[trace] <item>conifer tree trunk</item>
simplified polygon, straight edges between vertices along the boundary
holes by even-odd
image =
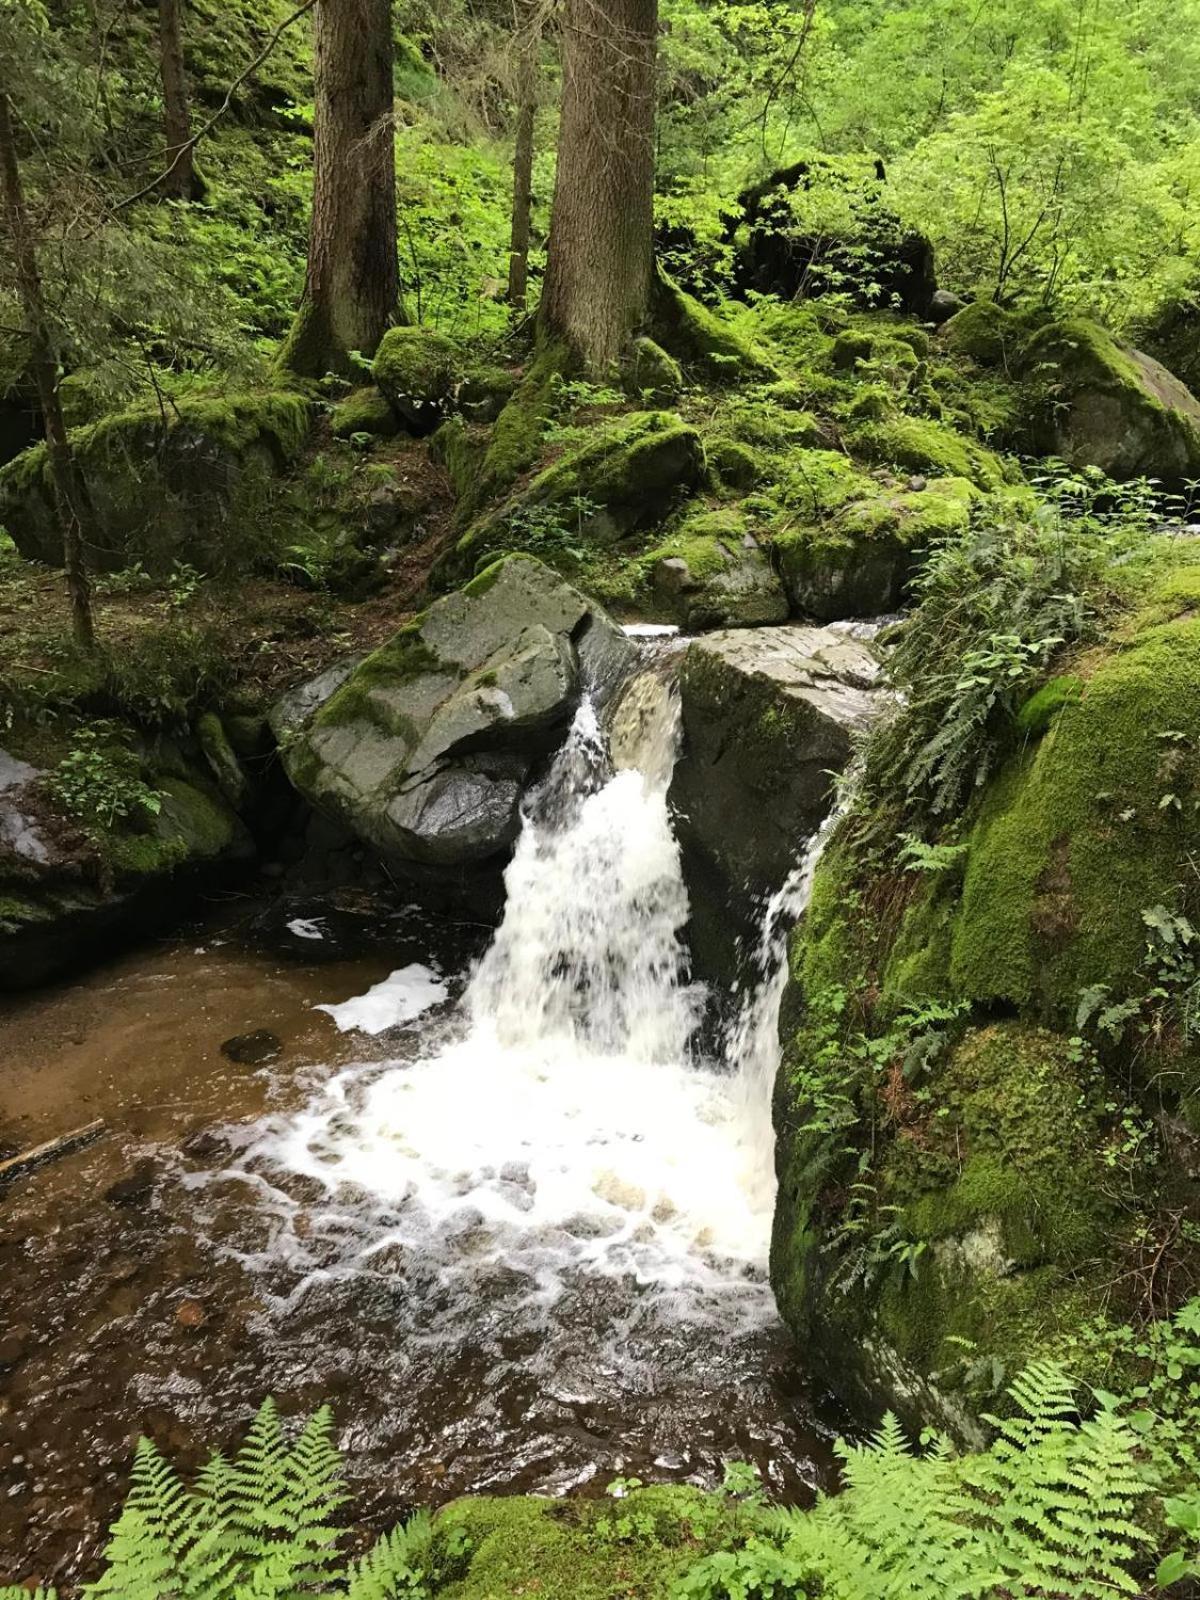
[[[161,186],[164,193],[176,199],[187,200],[193,197],[194,166],[187,87],[184,69],[182,15],[183,0],[159,0],[160,61],[164,109],[165,158],[166,173]]]
[[[306,282],[301,307],[280,361],[300,375],[319,376],[328,371],[349,371],[349,351],[371,355],[397,312],[398,284],[393,112],[393,44],[390,0],[318,0],[315,10],[314,194]]]
[[[527,7],[528,15],[519,23],[517,79],[517,117],[513,173],[513,194],[507,296],[508,303],[516,309],[524,309],[527,301],[528,269],[538,62],[540,27],[538,23],[537,0]]]
[[[81,645],[90,648],[94,642],[90,587],[85,554],[85,502],[64,420],[58,389],[58,366],[46,312],[33,240],[29,229],[12,125],[11,106],[7,92],[0,84],[0,175],[8,240],[16,270],[17,288],[30,347],[30,362],[43,415],[47,449],[61,529],[74,636]]]
[[[655,71],[657,0],[567,0],[563,25],[563,90],[558,160],[547,269],[539,316],[546,332],[563,338],[589,370],[601,371],[616,359],[647,313],[652,282]]]

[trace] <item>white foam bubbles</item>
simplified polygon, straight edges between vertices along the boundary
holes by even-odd
[[[340,1032],[357,1031],[370,1035],[377,1035],[388,1029],[410,1022],[447,998],[449,986],[430,968],[418,963],[412,963],[394,972],[361,995],[339,1003],[320,1003],[314,1009],[330,1014]]]

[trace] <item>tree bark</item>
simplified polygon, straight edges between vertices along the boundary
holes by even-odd
[[[0,173],[9,241],[16,270],[18,293],[30,347],[30,363],[43,416],[47,451],[61,528],[66,576],[74,636],[81,645],[89,648],[95,643],[90,588],[85,552],[85,499],[64,420],[58,388],[58,365],[46,311],[33,240],[28,223],[12,125],[11,104],[6,90],[0,85]]]
[[[371,355],[397,313],[398,275],[393,124],[393,51],[391,0],[318,0],[315,10],[314,194],[305,290],[299,312],[281,359],[284,366],[304,376],[319,376],[328,371],[350,372],[349,351]]]
[[[188,97],[183,54],[182,0],[159,0],[160,65],[163,93],[166,172],[161,185],[162,191],[173,199],[188,200],[194,195],[194,162]]]
[[[538,63],[540,37],[535,0],[520,27],[517,42],[517,117],[513,172],[513,190],[507,299],[512,308],[524,310],[527,300],[528,270]]]
[[[657,0],[567,0],[563,28],[563,89],[558,160],[547,269],[539,319],[548,333],[564,339],[587,368],[600,373],[614,361],[647,314],[652,279],[655,74]]]

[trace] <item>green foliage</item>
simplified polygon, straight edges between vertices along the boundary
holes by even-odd
[[[1141,1435],[1108,1396],[1091,1417],[1078,1421],[1074,1387],[1061,1368],[1043,1363],[1028,1367],[1008,1390],[1014,1414],[996,1421],[997,1438],[988,1450],[956,1460],[936,1437],[925,1454],[916,1455],[893,1415],[863,1446],[838,1445],[846,1486],[810,1512],[779,1512],[740,1551],[719,1553],[699,1563],[678,1591],[697,1600],[728,1600],[818,1593],[828,1600],[942,1600],[948,1595],[1060,1596],[1088,1600],[1141,1592],[1132,1570],[1149,1538],[1138,1521],[1155,1481],[1141,1447]]]
[[[989,776],[1012,738],[1019,713],[1061,647],[1093,634],[1113,581],[1112,570],[1144,536],[1144,524],[1122,497],[1119,510],[1101,513],[1079,497],[1091,484],[1070,479],[1030,517],[1019,508],[976,516],[967,534],[935,541],[913,586],[918,603],[910,619],[897,630],[887,672],[904,697],[903,706],[874,739],[868,759],[868,789],[900,798],[907,808],[943,817],[953,816]]]
[[[141,762],[124,740],[125,731],[112,722],[95,722],[76,729],[69,751],[45,781],[50,796],[69,814],[80,820],[90,830],[106,832],[121,822],[136,825],[158,814],[162,804],[161,794],[143,780]]]

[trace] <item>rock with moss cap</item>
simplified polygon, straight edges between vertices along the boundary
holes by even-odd
[[[95,569],[114,569],[140,562],[152,573],[166,572],[178,560],[211,572],[244,571],[263,555],[270,536],[269,511],[279,477],[296,461],[309,434],[310,406],[305,397],[285,390],[220,397],[179,399],[164,414],[144,406],[114,414],[70,433],[76,461],[87,489],[92,518],[89,558]],[[45,446],[39,443],[0,470],[0,519],[25,557],[58,565],[62,560],[61,534]]]
[[[391,328],[385,335],[376,352],[372,369],[374,381],[394,412],[412,432],[421,435],[432,432],[444,415],[456,386],[463,373],[464,359],[458,344],[446,335],[421,325]]]
[[[362,838],[393,868],[416,878],[499,863],[519,829],[519,805],[528,779],[561,736],[585,688],[602,700],[634,649],[598,607],[534,559],[514,555],[496,563],[463,589],[439,601],[355,667],[327,699],[323,683],[312,714],[297,724],[294,699],[274,720],[290,731],[282,752],[289,777],[308,800]]]
[[[985,497],[967,478],[946,477],[927,480],[917,479],[891,487],[866,479],[867,491],[832,509],[823,519],[784,529],[771,544],[794,611],[821,621],[882,615],[898,608],[922,555],[932,541],[965,531],[973,510]]]
[[[60,809],[46,783],[49,774],[0,753],[0,990],[35,985],[110,953],[115,945],[170,923],[199,887],[219,884],[254,859],[253,843],[238,815],[196,762],[166,751],[160,765],[146,759],[143,776],[158,809],[84,831]]]
[[[711,628],[757,626],[785,621],[789,604],[783,586],[750,529],[749,520],[736,508],[701,511],[687,516],[673,533],[641,559],[656,607],[691,632]]]
[[[1176,482],[1200,476],[1200,401],[1157,360],[1119,342],[1098,325],[1081,318],[1051,324],[1036,333],[1024,348],[1023,370],[1039,401],[1032,442],[1040,452],[1056,454],[1076,467],[1092,466],[1121,481],[1145,475]]]
[[[671,411],[633,412],[596,430],[592,436],[544,469],[514,495],[473,524],[458,543],[453,560],[461,567],[478,563],[480,557],[500,549],[520,549],[531,529],[545,545],[555,531],[572,542],[611,543],[626,534],[659,523],[677,501],[704,482],[705,453],[698,431]]]

